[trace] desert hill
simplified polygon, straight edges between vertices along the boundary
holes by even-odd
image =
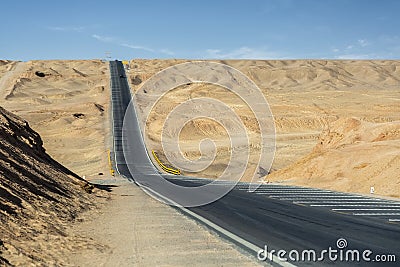
[[[381,129],[380,123],[395,123],[400,120],[400,62],[392,60],[226,60],[221,62],[238,69],[250,78],[259,86],[269,103],[274,117],[277,134],[277,149],[272,168],[272,175],[264,179],[291,183],[307,176],[307,170],[296,167],[296,176],[289,172],[286,176],[282,171],[300,165],[308,155],[313,155],[325,129],[332,129],[339,124],[354,119],[374,126],[359,129],[360,133],[371,128]],[[99,144],[109,142],[108,132],[108,70],[107,63],[95,61],[35,61],[23,62],[1,61],[0,66],[0,83],[5,84],[1,89],[1,104],[8,109],[29,120],[33,128],[40,132],[49,154],[80,175],[95,174],[99,168],[107,171],[106,146]],[[160,145],[162,126],[167,114],[177,105],[191,98],[200,97],[213,97],[231,106],[244,122],[249,132],[252,155],[256,155],[259,131],[252,113],[240,99],[224,89],[208,84],[192,84],[172,90],[157,104],[146,127],[147,131],[146,142],[149,149],[154,149],[164,162],[168,162]],[[200,156],[198,145],[203,138],[211,138],[217,142],[217,156],[215,162],[207,169],[194,175],[201,177],[216,177],[224,170],[229,158],[226,132],[213,120],[199,119],[185,125],[180,135],[181,147],[186,157],[194,159]],[[339,190],[352,190],[356,188],[365,193],[369,192],[369,185],[362,188],[357,186],[366,174],[360,172],[368,168],[349,168],[344,157],[331,158],[329,153],[324,155],[326,162],[337,162],[329,166],[318,165],[309,179],[308,186],[326,184]],[[130,71],[128,75],[133,91],[137,92],[145,81],[160,70],[187,60],[148,60],[136,59],[129,62]],[[396,195],[397,186],[386,186],[383,191],[378,189],[377,194]],[[249,167],[243,180],[248,180],[254,168],[256,158],[251,156]],[[395,168],[388,177],[396,184],[400,176]],[[354,157],[361,156],[360,146],[352,146]],[[378,184],[378,176],[369,175],[369,184]],[[363,145],[374,147],[378,143],[365,139]],[[144,100],[138,102],[139,110],[149,104]],[[217,108],[209,111],[211,116],[220,112]],[[46,77],[37,77],[36,71],[42,71]],[[86,161],[75,161],[83,155]],[[342,182],[352,180],[354,186]],[[397,146],[393,144],[394,153],[398,153]]]
[[[368,193],[371,187],[375,188],[375,193],[395,197],[400,197],[400,121],[381,123],[366,122],[355,118],[342,118],[329,124],[320,135],[317,143],[311,152],[301,159],[285,168],[274,172],[266,178],[270,181],[288,182],[292,184],[360,193]]]
[[[29,123],[0,107],[0,252],[0,265],[28,265],[32,263],[39,264],[60,264],[54,244],[57,241],[60,248],[62,244],[62,237],[66,237],[65,227],[74,220],[80,212],[88,209],[93,204],[93,198],[84,189],[87,183],[63,166],[51,158],[44,149],[42,140],[39,134],[30,128]],[[48,243],[53,242],[53,247]]]
[[[396,164],[400,150],[398,144],[398,124],[400,120],[400,61],[388,60],[227,60],[218,62],[225,63],[241,71],[255,82],[269,102],[274,117],[277,134],[277,149],[270,176],[264,177],[265,180],[322,187],[345,191],[369,193],[369,187],[376,184],[377,194],[398,196],[399,192],[400,172]],[[163,152],[161,145],[161,134],[164,121],[171,110],[181,103],[195,97],[210,97],[220,100],[235,110],[246,126],[250,137],[251,155],[257,155],[257,141],[256,137],[259,133],[254,117],[243,101],[225,89],[211,84],[201,84],[197,83],[180,87],[167,93],[157,104],[146,125],[147,131],[146,142],[149,148],[157,151],[163,161],[168,161]],[[199,119],[185,125],[180,134],[181,148],[185,156],[191,159],[200,158],[199,143],[205,138],[212,138],[217,144],[217,155],[213,164],[202,172],[191,174],[201,177],[217,177],[225,168],[229,158],[227,139],[226,133],[220,125],[208,119]],[[164,68],[187,61],[183,60],[133,60],[129,62],[130,71],[129,75],[133,91],[137,92],[148,78]],[[348,142],[345,146],[347,150],[340,146],[330,147],[328,152],[319,152],[317,159],[311,160],[321,148],[320,141],[330,139],[326,135],[329,128],[331,133],[338,131]],[[249,166],[243,180],[249,180],[256,157],[251,156]],[[346,131],[341,128],[355,121],[362,126]],[[145,98],[138,99],[139,111],[148,105]],[[220,114],[221,110],[217,108],[209,110],[210,117]],[[380,136],[387,136],[387,131],[391,132],[392,139],[377,141]],[[359,141],[353,136],[361,136]],[[354,164],[349,163],[350,157]]]
[[[81,189],[82,181],[73,174],[85,175],[92,179],[108,173],[107,150],[110,146],[109,93],[108,64],[99,60],[75,61],[37,61],[19,62],[0,60],[0,105],[20,117],[0,108],[0,221],[0,264],[26,265],[43,262],[58,265],[65,265],[63,252],[88,246],[82,237],[70,237],[65,229],[78,214],[92,205],[92,196]],[[277,134],[277,150],[270,175],[261,177],[265,181],[329,188],[342,191],[369,193],[370,186],[375,186],[376,194],[399,197],[400,175],[399,165],[400,145],[399,129],[400,115],[400,61],[379,61],[274,60],[270,61],[238,60],[220,61],[240,70],[258,85],[269,102],[274,117]],[[250,163],[243,180],[248,180],[255,167],[259,129],[251,111],[240,98],[222,88],[207,84],[188,84],[169,92],[155,107],[148,122],[142,121],[146,128],[146,143],[149,150],[154,149],[163,161],[168,162],[161,146],[161,135],[163,122],[170,111],[176,106],[189,99],[199,97],[212,97],[229,105],[240,117],[247,129],[250,137]],[[229,158],[227,135],[222,126],[209,119],[201,118],[186,124],[180,134],[180,146],[186,157],[193,159],[199,158],[199,141],[205,138],[215,139],[217,146],[217,157],[210,167],[201,172],[189,174],[201,177],[217,177],[225,168]],[[181,60],[144,60],[136,59],[129,62],[130,70],[128,75],[133,91],[137,92],[145,81],[157,72],[169,66],[187,61]],[[138,99],[139,113],[149,104],[145,98]],[[210,118],[222,112],[216,107],[209,107]],[[63,249],[56,249],[55,243]],[[49,251],[45,256],[41,251]]]
[[[59,266],[68,265],[69,260],[66,254],[79,249],[96,246],[93,242],[70,230],[72,222],[82,220],[88,212],[83,212],[107,199],[99,190],[95,190],[93,196],[86,193],[81,187],[81,182],[74,173],[89,180],[100,176],[108,178],[109,172],[107,153],[110,143],[109,108],[109,93],[108,64],[99,60],[54,60],[21,62],[2,60],[0,64],[0,105],[17,116],[4,111],[1,118],[1,140],[4,150],[0,150],[4,155],[0,161],[0,191],[1,210],[5,212],[0,215],[0,233],[3,255],[12,265],[25,266],[32,264],[46,266],[52,265]],[[27,142],[33,145],[23,145]],[[29,125],[24,120],[29,121]]]
[[[108,63],[97,60],[50,60],[40,61],[34,61],[20,62],[4,61],[0,65],[0,105],[28,121],[34,130],[39,132],[50,155],[65,166],[81,176],[90,176],[108,172],[107,150],[110,143],[109,128],[109,78]]]

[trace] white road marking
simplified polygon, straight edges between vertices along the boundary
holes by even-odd
[[[318,199],[311,197],[302,197],[298,198],[282,198],[279,200],[292,201],[298,203],[303,203],[305,202],[300,200],[315,200],[317,201],[313,203],[330,203],[333,201],[371,201],[371,199],[361,198],[352,198],[354,199],[348,198],[343,198],[337,197],[329,199],[330,198],[322,198]],[[342,203],[346,203],[344,202],[339,202]]]
[[[288,193],[284,192],[280,193],[279,192],[275,193],[265,192],[257,192],[257,191],[254,193],[259,194],[267,194],[271,196],[289,196],[293,195],[308,196],[319,196],[317,195],[326,196],[349,196],[351,195],[340,194],[324,192],[320,193],[322,192],[314,193],[304,192],[297,193],[299,192]]]
[[[279,198],[282,200],[293,200],[310,199],[314,199],[314,201],[316,197],[320,198],[320,200],[330,200],[328,199],[334,200],[332,199],[339,200],[345,200],[349,199],[353,200],[367,199],[367,198],[360,196],[361,197],[348,195],[338,196],[327,196],[323,195],[315,196],[303,196],[299,195],[295,198],[288,198],[287,195],[282,195],[281,198],[278,194],[278,196],[271,196],[271,198]]]
[[[344,209],[339,208],[341,209],[331,209],[334,211],[399,211],[400,209],[400,208],[362,208],[348,209],[342,208]]]
[[[353,213],[353,215],[358,216],[400,216],[400,213]]]
[[[400,208],[400,205],[382,205],[382,203],[376,204],[366,204],[364,203],[363,205],[359,204],[313,204],[308,206],[319,207],[391,207]]]
[[[249,188],[249,186],[239,187],[236,186],[234,189],[235,190],[243,191],[247,191]]]
[[[339,194],[344,194],[346,193],[341,193],[325,191],[321,191],[303,190],[260,190],[259,189],[255,190],[258,192],[275,193],[286,193],[290,194],[297,193],[314,193],[314,194],[318,193],[322,193]]]
[[[306,192],[294,193],[278,193],[260,192],[256,192],[254,193],[263,194],[268,194],[272,196],[281,196],[284,198],[297,198],[295,197],[304,198],[317,198],[318,196],[327,197],[335,197],[335,196],[339,198],[342,197],[353,197],[355,196],[347,195],[343,195],[331,193],[310,193]]]
[[[360,207],[358,208],[333,208],[332,211],[380,211],[400,211],[400,203],[384,199],[372,198],[365,196],[359,196],[346,193],[320,189],[296,187],[288,187],[265,185],[260,185],[253,193],[261,195],[265,195],[271,198],[283,200],[288,200],[293,201],[294,204],[312,204],[308,206],[319,207]],[[400,213],[352,213],[356,216],[398,216]],[[249,185],[240,184],[235,187],[235,190],[245,191],[249,191]],[[400,219],[389,219],[389,221],[394,222],[400,221]],[[307,200],[308,198],[313,201],[298,201],[301,200]],[[295,196],[294,198],[290,198],[290,196]]]
[[[201,216],[182,206],[150,188],[142,185],[138,184],[141,188],[150,192],[155,196],[159,198],[164,200],[166,203],[170,203],[174,205],[181,210],[181,211],[203,223],[223,235],[246,247],[256,253],[263,249],[253,244],[229,231]],[[288,262],[282,261],[278,258],[273,261],[278,265],[286,267],[294,267],[296,266]]]
[[[320,189],[311,188],[295,187],[284,187],[270,186],[262,185],[261,184],[260,189],[273,190],[322,190]],[[238,185],[239,188],[242,185]]]
[[[314,189],[298,188],[268,188],[260,187],[259,190],[268,190],[285,191],[331,191],[329,190],[320,190]]]
[[[326,203],[324,204],[320,204],[323,205],[329,205],[327,203],[334,204],[395,204],[394,202],[382,201],[372,201],[371,199],[367,199],[363,200],[364,199],[358,199],[354,201],[347,201],[350,199],[346,199],[346,201],[332,201],[328,200],[324,199],[326,200],[316,201],[294,201],[295,204],[306,204],[321,203]]]
[[[287,191],[291,190],[296,191],[330,191],[328,190],[324,190],[308,188],[284,188],[268,187],[261,185],[260,185],[258,189],[259,190],[276,190]],[[236,188],[239,189],[245,188],[249,186],[250,185],[237,185]]]

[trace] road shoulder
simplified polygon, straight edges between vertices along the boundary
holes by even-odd
[[[72,226],[70,233],[82,239],[91,240],[93,245],[84,245],[74,249],[69,257],[70,263],[76,266],[199,266],[258,266],[256,258],[239,249],[234,245],[216,235],[192,219],[184,216],[176,210],[150,197],[135,185],[122,178],[100,181],[93,181],[114,186],[109,199],[99,209],[87,213],[81,218],[81,222]]]

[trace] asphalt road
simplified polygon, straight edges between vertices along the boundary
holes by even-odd
[[[288,252],[295,249],[301,254],[303,250],[315,250],[318,258],[323,250],[334,249],[338,250],[338,259],[331,261],[326,252],[324,262],[302,261],[290,262],[297,266],[400,266],[400,202],[357,195],[317,189],[269,184],[260,186],[255,192],[248,192],[248,183],[239,183],[227,195],[212,203],[199,207],[189,208],[189,210],[262,249],[266,244],[269,250],[284,250]],[[122,62],[110,61],[113,120],[115,164],[118,172],[129,179],[154,191],[178,203],[189,196],[174,195],[173,191],[155,179],[160,173],[153,165],[145,148],[134,108],[130,102],[131,97]],[[175,184],[190,187],[196,187],[210,182],[210,180],[179,176],[174,176],[162,174],[164,178]],[[359,262],[353,261],[340,260],[340,250],[345,254],[347,250],[359,250],[361,258]],[[383,263],[375,261],[389,255],[394,255],[396,261]],[[336,243],[339,238],[344,238],[347,242],[347,247],[339,250]],[[365,255],[372,260],[368,262],[362,261],[362,253],[366,250],[372,251],[372,255]],[[135,122],[128,127],[123,127],[124,118]],[[229,185],[230,182],[221,182],[218,186]]]

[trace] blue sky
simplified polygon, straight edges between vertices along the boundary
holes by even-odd
[[[214,58],[283,59],[314,58],[343,59],[400,59],[400,1],[394,0],[264,0],[220,1],[216,0],[188,1],[167,0],[163,1],[125,1],[121,0],[107,1],[56,1],[21,1],[16,0],[1,2],[0,45],[0,59],[26,60],[33,59],[79,59],[104,58],[106,50],[111,52],[111,57],[120,59],[143,58],[186,58],[197,59]]]

